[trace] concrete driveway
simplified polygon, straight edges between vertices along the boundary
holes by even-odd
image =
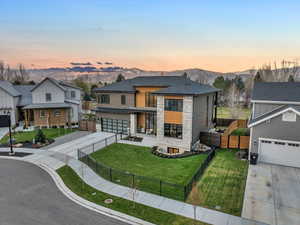
[[[242,217],[276,225],[300,225],[300,168],[295,168],[261,163],[254,166],[250,164],[248,175],[243,208]]]
[[[65,195],[60,192],[49,175],[37,166],[24,162],[5,159],[0,159],[0,225],[60,225],[64,224],[73,225],[120,225],[127,224],[117,220],[92,211],[81,206],[68,199]]]

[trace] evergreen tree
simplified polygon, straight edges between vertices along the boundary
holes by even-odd
[[[263,80],[259,71],[258,71],[255,76],[254,78],[254,82],[263,82]]]
[[[213,86],[219,89],[223,90],[225,87],[225,81],[223,76],[218,76],[214,81]]]
[[[288,79],[288,82],[295,82],[294,78],[291,74]]]
[[[188,78],[188,75],[185,71],[182,75],[182,77],[187,78]]]
[[[125,78],[121,73],[120,73],[117,78],[116,81],[116,82],[120,82],[126,79]]]

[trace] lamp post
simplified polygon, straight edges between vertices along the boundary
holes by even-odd
[[[11,124],[11,112],[9,110],[5,113],[4,111],[5,114],[7,114],[8,118],[7,117],[8,121],[9,132],[10,144],[10,151],[9,155],[14,155],[15,153],[13,150],[12,139]]]

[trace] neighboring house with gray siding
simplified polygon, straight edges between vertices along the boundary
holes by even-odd
[[[95,89],[98,105],[96,109],[97,127],[101,131],[116,133],[123,133],[133,135],[138,135],[142,133],[156,136],[157,144],[161,150],[170,154],[181,153],[185,151],[190,151],[194,143],[199,140],[200,131],[207,131],[214,126],[214,121],[216,114],[216,106],[218,89],[192,81],[190,79],[178,76],[150,76],[148,77],[137,77]]]
[[[252,97],[252,113],[249,125],[251,137],[250,138],[250,153],[258,153],[258,157],[259,161],[263,162],[295,167],[300,167],[300,83],[295,82],[291,83],[287,82],[282,82],[280,83],[274,82],[268,83],[257,83],[254,85]]]

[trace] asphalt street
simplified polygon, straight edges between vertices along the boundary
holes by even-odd
[[[3,225],[125,225],[126,223],[117,220],[100,214],[85,208],[75,203],[66,197],[56,186],[50,175],[38,167],[32,164],[20,161],[5,159],[0,159],[0,224]]]

